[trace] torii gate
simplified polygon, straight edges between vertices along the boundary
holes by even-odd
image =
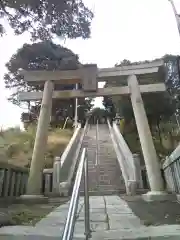
[[[131,99],[133,109],[141,145],[151,189],[151,194],[163,194],[163,181],[161,175],[160,165],[157,156],[144,107],[141,93],[158,92],[162,92],[167,91],[163,80],[164,76],[164,64],[163,60],[158,60],[150,63],[120,67],[98,69],[95,64],[85,65],[77,70],[63,71],[23,71],[21,72],[28,84],[44,84],[44,92],[23,92],[19,93],[19,101],[33,101],[42,100],[41,109],[37,129],[29,176],[27,190],[27,195],[40,195],[43,167],[44,169],[44,156],[46,149],[48,133],[48,127],[50,120],[52,103],[52,99],[61,99],[93,97],[116,95],[129,95]],[[81,90],[53,91],[54,84],[75,84],[80,82],[84,88]],[[124,84],[125,86],[118,87],[98,88],[98,82],[108,82]]]

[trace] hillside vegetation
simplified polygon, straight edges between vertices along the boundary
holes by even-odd
[[[35,126],[29,126],[27,130],[26,131],[22,131],[18,128],[12,128],[5,130],[1,130],[0,133],[0,161],[5,161],[12,164],[17,166],[28,167],[30,166],[35,138],[36,128]],[[53,160],[55,156],[60,156],[68,143],[72,135],[72,130],[68,129],[60,129],[56,128],[58,129],[49,129],[48,144],[47,151],[45,157],[45,167],[47,168],[51,168],[53,164]]]

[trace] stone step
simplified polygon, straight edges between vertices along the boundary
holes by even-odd
[[[125,190],[123,189],[116,190],[114,189],[112,190],[103,190],[105,191],[101,190],[101,191],[99,190],[89,191],[89,196],[101,196],[105,195],[107,196],[111,195],[110,196],[114,195],[125,194]],[[80,196],[84,196],[84,191],[81,191],[80,194]]]
[[[111,230],[92,232],[92,240],[141,240],[150,239],[159,240],[163,239],[170,240],[180,240],[180,225],[165,225],[163,226],[142,227],[131,229]],[[53,227],[40,228],[23,226],[15,226],[11,227],[4,227],[2,232],[1,228],[0,237],[1,240],[34,240],[60,240],[62,235],[62,231],[59,226]],[[81,240],[85,239],[83,232],[83,224],[78,228],[81,229],[81,233],[75,233],[73,240]]]
[[[60,240],[62,236],[64,225],[61,225],[52,227],[45,226],[47,227],[42,226],[42,227],[22,226],[17,226],[5,227],[0,229],[0,239],[3,240],[53,240]],[[79,232],[76,232],[75,236],[72,238],[75,240],[84,239],[84,235],[82,231],[83,231],[84,223],[82,223],[80,227],[79,225]]]
[[[150,239],[159,240],[163,239],[170,240],[179,240],[180,238],[180,226],[178,225],[164,225],[162,226],[157,226],[145,227],[143,226],[138,228],[132,229],[115,230],[96,232],[97,233],[92,233],[92,240],[102,240],[106,239],[111,240],[141,240]]]
[[[84,139],[83,144],[87,149],[88,160],[89,174],[89,188],[91,192],[95,192],[97,195],[101,190],[101,193],[108,194],[109,196],[109,192],[116,192],[125,188],[124,182],[122,178],[122,175],[113,146],[112,142],[107,125],[99,125],[98,143],[96,137],[96,126],[92,126],[89,130],[87,134]],[[96,156],[98,158],[98,165],[95,167]],[[83,191],[83,180],[81,186],[81,191]],[[97,148],[99,153],[96,155]]]

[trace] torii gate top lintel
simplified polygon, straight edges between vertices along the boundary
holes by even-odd
[[[158,83],[156,82],[161,82],[164,77],[163,72],[164,60],[157,60],[149,63],[109,68],[97,68],[97,64],[88,64],[83,66],[76,70],[72,70],[38,71],[26,71],[22,70],[20,74],[24,76],[24,80],[33,85],[38,84],[43,84],[47,81],[52,81],[56,84],[72,84],[81,83],[83,90],[60,91],[54,91],[53,98],[64,98],[87,97],[93,96],[91,97],[125,94],[130,94],[127,85],[127,77],[131,75],[136,75],[140,83],[149,85],[140,85],[142,92],[158,92],[165,91],[165,87],[164,83]],[[42,92],[29,92],[27,93],[20,93],[18,98],[22,101],[33,100],[37,100],[42,99]],[[122,87],[115,87],[100,89],[98,89],[98,82],[109,82],[113,85],[114,82]],[[156,84],[151,84],[155,82]]]
[[[47,70],[39,71],[28,71],[22,70],[21,73],[24,77],[24,80],[30,83],[36,84],[50,80],[56,81],[59,84],[71,84],[81,82],[84,74],[89,74],[90,72],[94,74],[96,74],[97,80],[99,82],[110,79],[114,77],[118,77],[132,75],[148,75],[149,78],[153,73],[158,73],[160,68],[164,66],[164,61],[162,60],[158,60],[148,63],[147,63],[136,65],[123,66],[110,68],[97,68],[97,64],[88,64],[84,65],[76,70],[63,70],[45,71]]]

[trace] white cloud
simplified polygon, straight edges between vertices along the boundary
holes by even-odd
[[[92,24],[92,38],[88,40],[83,40],[79,39],[75,40],[67,40],[65,45],[71,49],[80,56],[80,60],[84,63],[97,63],[99,67],[110,67],[119,62],[125,58],[133,61],[157,58],[162,56],[167,53],[176,54],[180,54],[180,40],[176,23],[171,6],[168,0],[111,0],[111,2],[106,0],[84,0],[95,12],[95,17]],[[29,42],[29,38],[28,34],[18,37],[14,37],[11,30],[6,37],[0,38],[0,50],[1,54],[0,63],[0,110],[1,114],[0,121],[0,126],[12,126],[20,123],[19,121],[21,110],[8,103],[6,99],[9,94],[7,90],[4,89],[3,76],[5,69],[4,65],[9,59],[11,55],[15,52],[17,48],[21,47],[24,42]],[[178,12],[180,12],[180,0],[175,0],[175,2]],[[97,99],[97,104],[101,105],[101,100]]]

